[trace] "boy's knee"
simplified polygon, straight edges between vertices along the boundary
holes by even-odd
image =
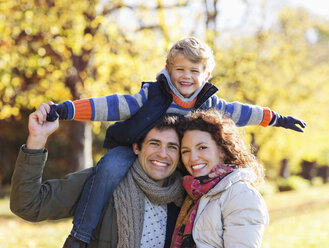
[[[109,177],[117,176],[121,176],[125,175],[128,170],[136,158],[131,148],[129,147],[117,147],[110,150],[101,158],[96,167],[97,173],[101,173],[105,176],[111,176]]]

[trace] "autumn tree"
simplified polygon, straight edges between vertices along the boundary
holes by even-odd
[[[230,43],[216,49],[217,64],[214,81],[220,82],[221,89],[227,100],[235,100],[263,106],[267,106],[281,114],[299,117],[305,120],[308,124],[305,133],[301,134],[294,131],[274,128],[248,128],[249,140],[253,145],[258,157],[267,167],[268,174],[276,175],[281,160],[288,159],[295,172],[301,160],[306,158],[328,164],[328,137],[326,129],[329,120],[325,113],[329,113],[328,108],[328,98],[324,96],[328,94],[329,66],[328,62],[325,58],[329,56],[328,37],[324,37],[327,32],[328,23],[301,10],[284,9],[280,14],[278,24],[270,29],[264,29],[252,37],[232,39]],[[310,40],[309,32],[315,32],[316,40]]]
[[[21,119],[21,109],[31,110],[39,106],[40,102],[61,102],[68,99],[73,100],[90,97],[102,96],[115,93],[128,93],[132,94],[138,91],[142,81],[153,81],[157,72],[163,68],[165,60],[165,51],[169,45],[169,39],[166,29],[171,27],[165,24],[165,12],[169,9],[184,7],[186,2],[182,1],[169,5],[160,0],[150,1],[145,5],[141,0],[130,5],[122,1],[110,1],[106,2],[93,0],[73,1],[37,0],[33,1],[22,0],[16,1],[11,0],[0,3],[0,40],[1,44],[0,53],[0,120],[8,120],[12,118]],[[57,135],[61,141],[61,145],[54,142],[54,146],[64,146],[57,152],[63,156],[69,158],[70,170],[75,170],[91,164],[91,139],[90,124],[82,122],[61,122],[61,129],[66,131],[67,135]],[[129,19],[120,19],[123,13],[130,12]],[[99,131],[100,127],[99,123],[93,126],[95,132]]]

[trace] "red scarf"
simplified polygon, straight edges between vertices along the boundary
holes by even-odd
[[[196,247],[192,235],[192,230],[194,222],[196,216],[200,198],[216,185],[223,178],[234,170],[234,166],[226,165],[218,165],[213,168],[209,174],[205,176],[195,177],[187,175],[183,179],[183,185],[188,194],[184,202],[177,220],[172,239],[171,248],[191,248]]]

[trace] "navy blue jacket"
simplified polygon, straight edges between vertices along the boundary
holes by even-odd
[[[124,121],[115,123],[108,127],[103,147],[110,149],[122,145],[130,145],[138,140],[142,137],[154,126],[157,121],[163,117],[173,100],[173,97],[170,92],[170,89],[165,76],[160,74],[156,82],[149,82],[149,88],[148,99],[136,113],[134,116]],[[206,83],[198,95],[194,108],[195,109],[200,108],[202,104],[218,90],[215,86],[210,83]]]

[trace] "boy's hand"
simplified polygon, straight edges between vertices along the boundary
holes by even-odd
[[[58,119],[58,118],[61,120],[65,120],[67,119],[68,109],[67,105],[65,103],[57,104],[50,105],[50,110],[47,114],[46,120],[52,122]]]
[[[302,120],[291,116],[282,116],[273,111],[272,112],[273,116],[271,121],[273,123],[272,125],[277,127],[281,127],[294,130],[299,132],[303,132],[305,131],[301,128],[305,128],[306,127],[306,123]],[[270,126],[271,124],[270,122]],[[300,126],[297,126],[298,125]]]
[[[50,110],[50,106],[51,102],[48,104],[42,103],[38,108],[37,110],[30,114],[28,123],[29,135],[26,144],[28,149],[40,149],[44,147],[46,143],[48,136],[51,134],[58,128],[59,124],[58,120],[51,122],[46,121],[46,118],[47,114]]]

